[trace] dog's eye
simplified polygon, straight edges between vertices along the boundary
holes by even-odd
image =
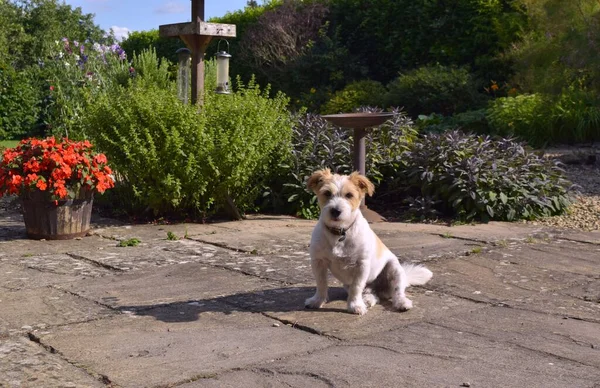
[[[332,194],[331,191],[324,191],[323,194],[325,197],[331,197]]]
[[[353,198],[353,194],[352,193],[348,193],[344,196],[348,199],[352,199]]]

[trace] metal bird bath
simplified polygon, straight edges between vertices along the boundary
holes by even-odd
[[[323,118],[334,125],[339,127],[353,129],[354,148],[353,153],[354,169],[364,176],[366,172],[365,163],[366,156],[365,137],[367,133],[367,128],[380,126],[395,115],[391,112],[362,112],[360,113],[347,113],[328,115],[322,115]],[[367,208],[363,201],[361,207],[361,211],[365,217],[369,222],[380,222],[385,220],[381,215]]]

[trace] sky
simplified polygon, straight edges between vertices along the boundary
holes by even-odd
[[[118,38],[125,37],[129,31],[142,31],[157,29],[159,25],[186,22],[191,21],[191,0],[65,0],[66,3],[74,7],[81,7],[83,12],[95,14],[94,22],[107,31],[112,28]],[[223,16],[228,12],[239,10],[245,7],[247,0],[205,0],[205,19]]]

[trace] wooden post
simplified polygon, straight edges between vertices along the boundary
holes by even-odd
[[[191,80],[192,90],[191,97],[192,103],[202,107],[204,100],[203,96],[204,90],[204,56],[207,47],[213,37],[233,38],[236,37],[236,26],[228,24],[208,23],[204,23],[204,0],[192,0],[191,9],[191,22],[187,23],[179,23],[159,26],[159,35],[162,37],[180,37],[184,42],[192,54],[192,63]]]

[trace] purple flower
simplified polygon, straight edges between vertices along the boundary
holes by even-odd
[[[80,48],[80,52],[83,56],[85,48],[83,44],[81,44]]]

